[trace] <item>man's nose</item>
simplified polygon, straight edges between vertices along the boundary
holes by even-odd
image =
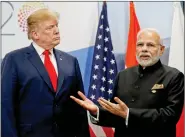
[[[149,51],[148,50],[148,48],[146,44],[145,43],[142,47],[142,51],[145,52]]]
[[[58,34],[59,33],[59,29],[56,25],[55,28],[55,32],[54,30],[55,34]]]

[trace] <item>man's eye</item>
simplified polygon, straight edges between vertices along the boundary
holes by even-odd
[[[46,29],[49,30],[53,28],[53,26],[51,26]]]
[[[151,43],[148,43],[147,46],[152,47],[156,46],[155,45]]]
[[[48,27],[50,28],[46,28],[46,30],[50,30],[52,28]]]
[[[143,46],[143,44],[139,43],[141,44],[137,44],[138,47]]]

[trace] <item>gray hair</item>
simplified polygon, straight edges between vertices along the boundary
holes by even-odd
[[[141,33],[146,32],[155,32],[157,35],[158,33],[158,35],[160,39],[160,44],[163,45],[163,40],[161,38],[158,30],[154,28],[143,28],[145,29],[141,29],[137,34],[137,39],[138,39]]]

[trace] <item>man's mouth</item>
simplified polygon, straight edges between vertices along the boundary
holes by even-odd
[[[151,57],[148,55],[142,55],[139,57],[143,60],[147,60]]]
[[[54,38],[54,40],[59,40],[60,38],[61,37],[58,37]]]

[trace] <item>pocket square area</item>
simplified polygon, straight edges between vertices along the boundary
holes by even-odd
[[[164,85],[162,84],[156,84],[152,87],[152,91],[154,89],[163,89],[164,87]]]

